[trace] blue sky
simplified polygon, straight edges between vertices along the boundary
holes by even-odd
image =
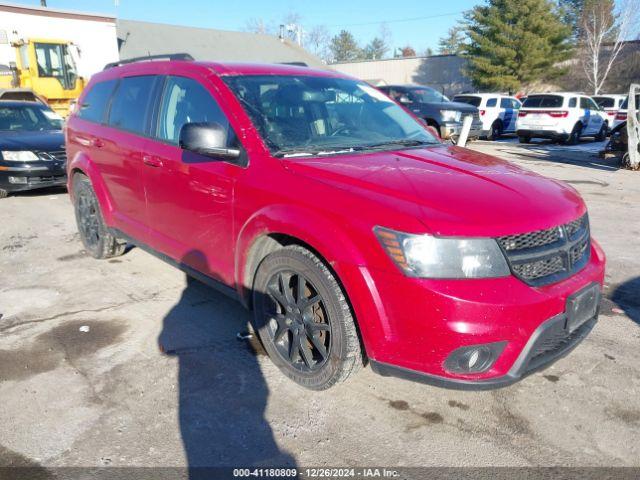
[[[114,0],[48,0],[48,7],[116,15],[120,18],[230,30],[243,30],[249,18],[261,18],[268,24],[277,24],[290,12],[298,13],[302,18],[301,23],[307,28],[317,25],[326,25],[333,34],[344,28],[351,31],[362,44],[366,43],[380,31],[381,24],[385,22],[391,34],[392,47],[400,47],[410,44],[421,54],[428,47],[436,50],[438,39],[462,17],[461,12],[481,2],[468,0],[448,0],[444,1],[424,0],[367,0],[237,0],[233,1],[207,0],[160,1],[146,0],[119,0],[119,7],[114,7]],[[39,5],[39,0],[9,0],[15,3]]]

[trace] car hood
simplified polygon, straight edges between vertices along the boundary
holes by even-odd
[[[444,110],[452,110],[459,111],[465,113],[474,113],[479,110],[475,107],[466,103],[458,102],[425,102],[423,103],[417,103],[411,106],[411,108],[418,108]]]
[[[291,172],[311,178],[371,199],[371,208],[375,209],[375,202],[382,202],[386,208],[396,209],[398,213],[407,214],[407,201],[419,207],[411,211],[421,215],[419,219],[429,233],[438,235],[491,237],[543,229],[571,221],[585,212],[584,203],[575,189],[561,182],[547,178],[500,159],[463,148],[444,145],[436,147],[317,158],[286,159],[285,165]],[[393,225],[383,225],[393,229]]]
[[[62,130],[55,130],[51,131],[22,131],[0,132],[0,150],[23,150],[46,151],[51,151],[64,150],[64,136]]]

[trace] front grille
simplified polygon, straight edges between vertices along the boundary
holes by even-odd
[[[42,160],[59,161],[66,161],[66,150],[58,150],[56,151],[50,151],[46,152],[42,151],[36,153]]]
[[[586,214],[580,218],[561,226],[517,235],[502,236],[497,239],[509,262],[512,271],[516,276],[530,285],[539,286],[557,282],[572,275],[585,266],[589,258],[590,248],[590,238],[588,217]]]

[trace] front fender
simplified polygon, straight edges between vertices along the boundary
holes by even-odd
[[[98,171],[97,167],[85,152],[79,151],[74,156],[68,163],[67,170],[68,174],[67,187],[72,200],[74,199],[73,184],[73,175],[78,172],[82,173],[88,177],[91,183],[99,203],[101,211],[104,221],[107,226],[113,226],[113,203],[102,177]]]
[[[252,273],[245,271],[252,247],[261,239],[268,235],[281,234],[293,237],[305,243],[318,252],[334,271],[343,287],[354,311],[367,354],[372,355],[378,342],[379,334],[385,337],[386,314],[378,296],[375,286],[368,277],[363,253],[353,240],[356,235],[349,235],[348,226],[339,225],[315,211],[302,206],[280,205],[273,205],[260,210],[247,220],[238,233],[236,247],[235,270],[236,282],[242,299],[252,290]]]

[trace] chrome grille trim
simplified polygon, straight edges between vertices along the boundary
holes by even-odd
[[[590,256],[590,236],[588,216],[586,215],[564,225],[547,229],[515,235],[502,236],[497,238],[498,243],[503,251],[513,274],[528,284],[535,286],[546,285],[560,281],[573,275],[587,264]]]
[[[47,152],[43,151],[39,151],[35,152],[40,159],[50,161],[66,161],[67,157],[66,156],[66,150],[58,150],[56,151],[49,151]]]

